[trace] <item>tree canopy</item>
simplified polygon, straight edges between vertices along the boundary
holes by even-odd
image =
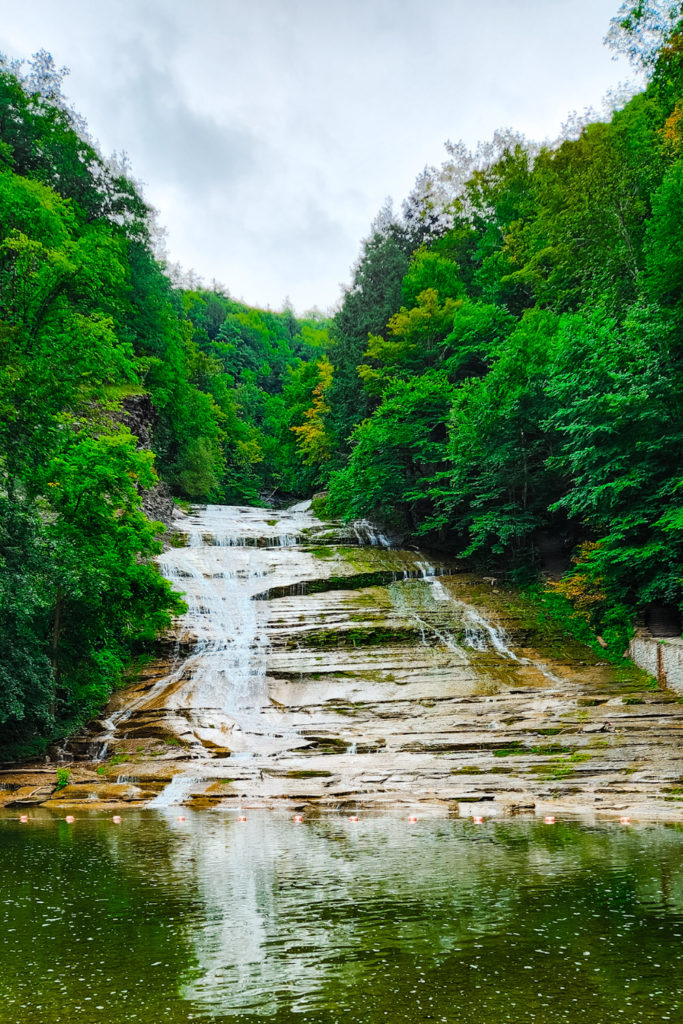
[[[646,86],[607,116],[573,124],[556,144],[539,146],[508,130],[470,154],[462,144],[448,146],[449,161],[422,173],[400,216],[385,206],[366,240],[334,316],[251,308],[190,275],[179,283],[158,247],[154,215],[125,162],[104,159],[61,94],[62,74],[42,51],[23,75],[20,64],[0,60],[0,644],[0,747],[27,753],[74,728],[101,705],[134,655],[144,652],[184,605],[154,566],[165,527],[144,515],[145,494],[162,485],[180,501],[246,503],[295,500],[328,488],[327,512],[350,520],[361,517],[519,580],[538,574],[549,539],[563,549],[569,568],[554,586],[619,652],[637,616],[650,602],[683,603],[683,8],[670,2],[627,0],[612,22],[607,42],[646,71]]]
[[[298,319],[291,313],[252,309],[212,290],[175,288],[155,255],[153,213],[123,165],[102,159],[61,94],[61,76],[46,53],[37,54],[26,77],[6,61],[0,69],[0,644],[0,744],[7,752],[38,750],[49,737],[64,735],[101,706],[132,656],[144,651],[184,604],[153,564],[164,528],[143,514],[143,495],[162,480],[180,500],[256,502],[272,491],[304,496],[316,472],[308,466],[307,445],[296,440],[325,375],[328,324],[318,318]],[[142,401],[150,409],[143,439],[134,411]]]

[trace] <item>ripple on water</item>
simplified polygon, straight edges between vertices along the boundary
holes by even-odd
[[[129,812],[118,827],[94,812],[71,825],[35,811],[27,828],[7,814],[0,820],[2,935],[0,981],[4,1021],[20,1024],[63,1021],[152,1022],[268,1017],[277,1022],[367,1022],[428,1020],[473,1023],[680,1020],[683,1001],[683,881],[680,870],[682,832],[676,827],[623,828],[558,822],[551,828],[538,823],[438,821],[316,819],[300,824],[267,812],[249,812],[243,824],[234,815],[186,812],[182,822],[171,807],[157,812]]]

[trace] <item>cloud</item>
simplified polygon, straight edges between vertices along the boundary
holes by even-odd
[[[431,0],[181,0],[110,0],[104,5],[85,0],[0,0],[0,49],[23,57],[43,46],[72,71],[65,88],[106,152],[126,150],[169,231],[170,256],[210,278],[216,277],[249,301],[277,306],[287,294],[299,309],[334,302],[370,223],[388,193],[399,203],[424,165],[442,160],[444,140],[462,138],[471,146],[505,124],[536,138],[555,135],[569,110],[599,103],[604,92],[624,75],[600,44],[617,0]]]
[[[126,140],[126,148],[145,154],[145,164],[155,171],[156,184],[165,187],[172,183],[179,187],[189,187],[199,196],[216,187],[235,189],[241,182],[251,179],[258,169],[275,158],[269,144],[241,124],[224,124],[208,112],[191,108],[183,95],[182,84],[169,69],[160,70],[146,62],[143,48],[139,47],[140,53],[132,74],[127,76],[126,87],[110,97],[103,97],[101,108],[108,122],[121,121],[115,135]]]

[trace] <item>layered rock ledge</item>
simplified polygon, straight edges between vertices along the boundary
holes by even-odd
[[[367,809],[442,815],[513,815],[557,813],[676,820],[683,818],[683,708],[678,695],[628,661],[616,667],[602,661],[554,623],[544,622],[514,589],[465,572],[459,564],[366,542],[373,534],[319,522],[303,507],[284,512],[214,507],[198,510],[180,522],[180,545],[165,552],[160,567],[187,595],[189,610],[159,652],[113,700],[100,719],[68,745],[65,757],[73,760],[68,784],[56,790],[53,770],[0,774],[1,802],[16,807],[39,804],[54,811],[81,806],[97,809],[121,806],[280,807],[314,813]]]

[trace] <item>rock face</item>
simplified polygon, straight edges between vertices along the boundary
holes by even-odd
[[[82,764],[82,777],[53,796],[48,806],[77,802],[179,804],[305,808],[309,811],[347,808],[421,808],[423,813],[488,814],[545,813],[549,810],[681,819],[683,708],[667,689],[650,690],[647,676],[633,665],[611,667],[553,625],[539,622],[537,614],[510,588],[466,574],[459,565],[428,557],[421,552],[382,547],[368,523],[357,530],[319,522],[303,505],[286,511],[210,506],[175,522],[187,542],[163,553],[159,569],[184,592],[189,608],[157,660],[145,666],[131,686],[118,694],[100,720],[69,745],[73,754],[102,760],[98,773]]]
[[[116,420],[126,426],[137,438],[137,447],[141,449],[151,449],[154,428],[158,415],[148,395],[132,395],[123,400],[121,411],[115,415]],[[151,489],[142,489],[142,503],[143,511],[150,520],[162,522],[169,529],[173,524],[174,502],[168,485],[161,480]]]

